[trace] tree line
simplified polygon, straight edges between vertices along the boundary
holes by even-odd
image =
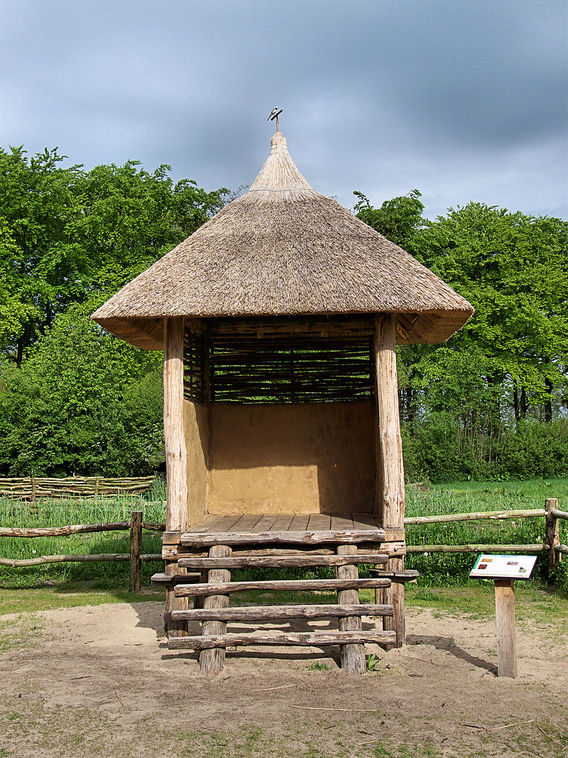
[[[143,352],[109,335],[88,318],[103,301],[214,215],[233,196],[225,187],[208,193],[192,180],[173,181],[167,164],[147,173],[136,161],[87,169],[80,165],[67,166],[57,148],[29,157],[22,147],[0,151],[0,472],[4,474],[137,474],[155,470],[163,464],[160,354]],[[354,214],[423,262],[473,304],[477,312],[467,325],[444,345],[413,345],[399,348],[400,404],[408,478],[455,479],[466,477],[552,476],[568,473],[567,371],[568,341],[568,222],[557,218],[531,216],[477,203],[450,210],[433,221],[425,218],[420,192],[416,190],[375,207],[357,190]]]

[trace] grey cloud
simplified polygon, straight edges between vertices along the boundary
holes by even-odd
[[[472,198],[533,212],[567,214],[565,180],[559,167],[566,154],[566,17],[564,1],[549,0],[543,5],[523,0],[427,0],[352,0],[348,2],[290,0],[285,4],[254,0],[137,0],[106,2],[90,0],[15,0],[4,4],[0,46],[0,145],[25,143],[32,151],[56,144],[75,162],[94,163],[140,159],[147,169],[164,162],[172,164],[176,177],[190,176],[208,188],[250,183],[265,157],[271,128],[264,119],[275,103],[286,109],[281,123],[294,157],[313,186],[351,206],[353,188],[367,192],[376,203],[417,186],[424,191],[429,215]]]

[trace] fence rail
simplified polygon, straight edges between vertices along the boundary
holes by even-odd
[[[130,495],[137,495],[142,494],[148,490],[155,479],[154,475],[142,477],[75,477],[59,478],[37,477],[0,477],[0,497],[35,501],[40,498],[56,498],[76,497],[87,498],[112,496],[117,494]]]
[[[139,591],[141,584],[141,561],[157,561],[162,559],[161,554],[142,554],[142,530],[165,531],[165,523],[143,522],[143,511],[132,511],[131,521],[123,521],[92,524],[67,525],[60,527],[40,527],[36,528],[0,527],[0,537],[30,538],[64,536],[105,531],[130,530],[130,553],[112,554],[60,555],[40,556],[29,559],[0,558],[0,566],[21,567],[63,562],[130,561],[130,591]],[[553,569],[561,560],[561,556],[568,553],[568,546],[560,543],[559,520],[568,520],[568,512],[558,510],[558,499],[546,499],[544,509],[479,512],[405,518],[405,526],[456,522],[460,521],[544,517],[546,524],[545,542],[541,543],[526,544],[406,545],[407,553],[460,553],[483,552],[547,552],[549,569]]]

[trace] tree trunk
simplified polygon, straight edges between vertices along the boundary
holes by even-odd
[[[552,402],[553,386],[552,381],[548,378],[545,379],[545,384],[548,394],[547,399],[544,404],[545,423],[552,423]]]
[[[526,390],[524,386],[521,387],[520,402],[520,418],[524,419],[526,416],[528,408],[528,400]]]
[[[513,400],[514,412],[515,422],[518,423],[520,419],[520,415],[519,396],[516,382],[514,382],[513,389]]]

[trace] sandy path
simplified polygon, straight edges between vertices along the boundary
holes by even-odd
[[[4,648],[0,662],[0,756],[146,756],[304,755],[309,756],[404,756],[417,755],[568,756],[568,646],[523,627],[519,636],[519,676],[515,681],[495,677],[495,631],[491,622],[445,616],[437,619],[428,611],[410,611],[408,621],[409,645],[400,650],[378,651],[378,671],[361,677],[347,677],[320,651],[303,649],[254,652],[250,647],[229,658],[224,672],[211,680],[203,678],[193,657],[170,653],[158,645],[162,626],[160,603],[144,603],[136,605],[109,605],[64,609],[1,619]],[[316,670],[313,664],[329,666],[329,670]]]

